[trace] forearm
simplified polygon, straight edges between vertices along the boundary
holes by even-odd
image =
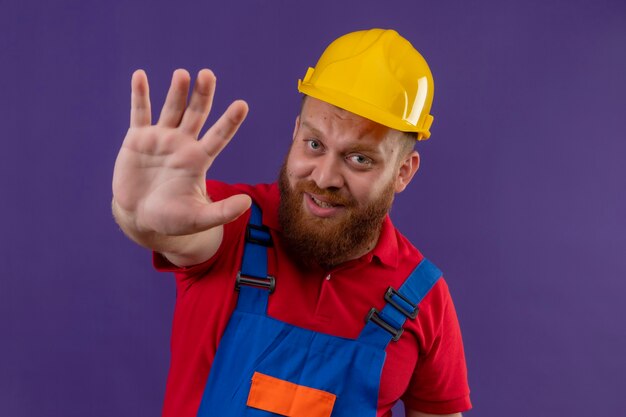
[[[117,223],[126,236],[137,244],[159,253],[166,257],[169,261],[178,266],[188,266],[198,264],[212,257],[217,251],[221,243],[223,235],[223,226],[217,226],[204,231],[188,235],[179,235],[175,236],[167,235],[148,230],[143,230],[138,226],[134,217],[123,210],[112,200],[112,213]]]

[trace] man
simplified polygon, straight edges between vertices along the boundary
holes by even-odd
[[[132,240],[155,251],[156,268],[176,273],[177,298],[172,337],[172,358],[163,416],[388,416],[398,399],[404,400],[407,416],[456,415],[470,407],[462,342],[454,308],[441,274],[392,225],[388,215],[395,194],[404,191],[419,167],[419,154],[413,149],[415,140],[429,138],[432,79],[427,64],[414,48],[394,31],[376,29],[344,35],[329,46],[314,69],[310,68],[298,89],[305,94],[301,111],[295,122],[292,144],[276,185],[234,186],[205,180],[206,171],[237,130],[247,114],[247,103],[236,100],[202,137],[197,139],[210,110],[216,79],[208,69],[199,72],[188,105],[186,99],[190,83],[188,72],[176,70],[158,122],[152,126],[147,77],[143,71],[136,71],[132,78],[131,125],[116,161],[113,183],[113,214],[123,230]]]

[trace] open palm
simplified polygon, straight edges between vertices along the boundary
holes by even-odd
[[[155,125],[151,125],[151,113],[148,82],[145,72],[138,70],[133,74],[132,85],[130,126],[117,158],[113,178],[114,205],[138,233],[152,233],[171,236],[189,235],[233,221],[251,205],[249,197],[241,195],[231,197],[223,201],[213,202],[207,197],[205,187],[205,176],[213,161],[234,135],[247,113],[247,104],[242,101],[234,101],[213,126],[198,140],[200,132],[209,114],[215,88],[215,77],[210,70],[199,71],[189,103],[187,97],[190,84],[189,74],[183,70],[174,71],[170,88],[158,121]]]

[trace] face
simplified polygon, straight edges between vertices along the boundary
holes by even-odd
[[[376,123],[321,101],[308,97],[296,122],[291,149],[281,170],[279,182],[281,192],[280,219],[287,250],[291,250],[297,259],[327,267],[361,256],[373,248],[377,242],[383,219],[390,209],[395,193],[403,191],[418,168],[419,158],[418,153],[402,151],[401,141],[402,133]]]

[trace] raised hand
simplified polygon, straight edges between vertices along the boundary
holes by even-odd
[[[250,204],[250,197],[239,195],[214,203],[206,196],[205,183],[206,173],[214,160],[231,139],[245,118],[248,108],[244,101],[235,101],[209,130],[198,140],[199,134],[209,114],[215,88],[215,77],[211,71],[206,69],[199,72],[188,105],[187,98],[190,82],[189,74],[184,70],[174,71],[169,91],[157,123],[152,126],[148,81],[145,72],[138,70],[133,75],[131,83],[132,89],[130,126],[116,160],[113,178],[113,208],[116,219],[124,231],[138,243],[156,250],[184,255],[185,250],[193,252],[196,247],[189,242],[201,242],[196,235],[211,229],[217,229],[209,236],[220,241],[211,243],[218,246],[221,239],[221,226],[235,219],[246,211]],[[189,258],[196,260],[195,253]]]

